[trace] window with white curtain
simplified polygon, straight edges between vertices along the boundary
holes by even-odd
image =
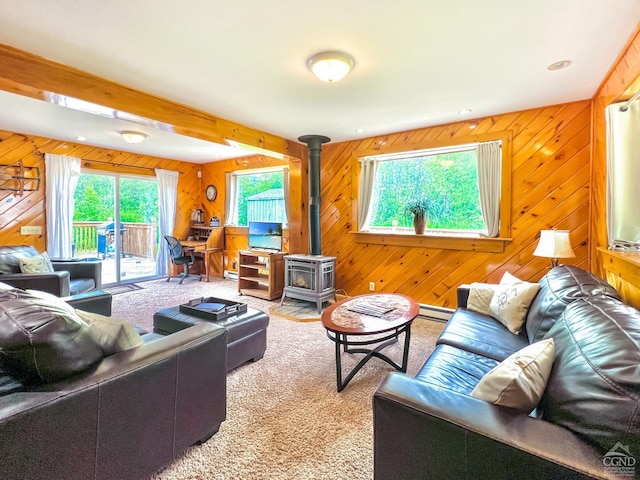
[[[278,222],[286,225],[287,221],[288,187],[288,167],[276,167],[263,169],[243,170],[229,173],[227,177],[227,186],[228,196],[226,217],[227,225],[242,226],[248,226],[250,222]]]
[[[608,239],[609,249],[640,251],[640,218],[637,213],[640,208],[640,191],[638,187],[640,176],[640,100],[613,104],[607,107],[606,112],[607,144],[607,183],[606,206]]]
[[[407,210],[407,204],[418,201],[427,207],[427,232],[443,234],[470,234],[494,237],[498,235],[501,191],[501,141],[450,146],[445,148],[418,150],[360,158],[359,207],[359,231],[368,232],[413,233],[413,217]]]

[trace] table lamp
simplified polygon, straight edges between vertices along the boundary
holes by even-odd
[[[571,246],[570,238],[568,230],[554,230],[541,230],[539,242],[533,254],[535,256],[551,258],[551,263],[552,267],[558,266],[558,259],[563,258],[571,258],[576,256]]]

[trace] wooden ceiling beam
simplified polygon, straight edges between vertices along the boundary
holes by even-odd
[[[208,113],[133,89],[68,66],[49,60],[9,46],[0,44],[0,90],[45,101],[45,92],[55,93],[75,98],[170,125],[176,133],[228,146],[226,140],[231,140],[287,156],[302,158],[303,146],[295,142],[214,116]]]

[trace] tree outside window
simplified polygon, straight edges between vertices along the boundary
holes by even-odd
[[[472,148],[462,151],[423,156],[404,158],[398,155],[391,160],[380,160],[373,186],[371,219],[368,226],[371,230],[393,228],[410,228],[413,224],[412,216],[406,213],[406,206],[411,202],[424,202],[428,206],[427,219],[427,230],[448,230],[472,232],[480,232],[485,228],[479,201],[476,153]]]

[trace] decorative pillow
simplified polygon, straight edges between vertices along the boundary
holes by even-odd
[[[494,293],[490,303],[490,315],[495,318],[508,328],[513,334],[519,334],[521,328],[524,323],[529,307],[539,289],[539,284],[519,281],[515,283],[503,283],[503,281],[510,282],[514,277],[505,272],[505,276]]]
[[[43,254],[30,257],[19,258],[20,269],[22,273],[49,273],[54,271],[50,260],[47,253],[45,251]]]
[[[529,414],[537,406],[544,392],[552,367],[554,359],[554,344],[553,337],[530,345],[511,355],[487,373],[473,390],[471,396],[496,404],[516,409]]]
[[[521,282],[523,281],[508,272],[505,272],[502,277],[500,283],[500,285],[512,284]]]
[[[133,325],[125,321],[108,317],[95,313],[80,310],[76,310],[76,314],[85,322],[90,326],[92,334],[107,356],[142,345],[144,342],[142,338],[135,329]]]
[[[476,283],[475,282],[471,284],[467,304],[467,309],[488,315],[491,315],[490,308],[490,303],[495,292],[499,286],[495,284]]]

